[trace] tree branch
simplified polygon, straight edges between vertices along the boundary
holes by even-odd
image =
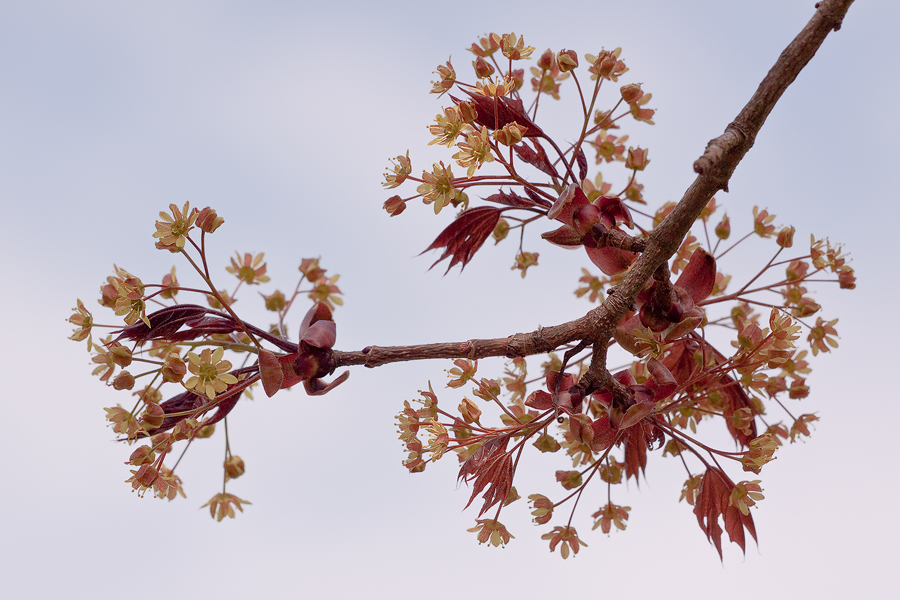
[[[642,253],[629,269],[622,282],[604,302],[581,318],[559,325],[497,339],[475,339],[463,342],[390,347],[370,346],[358,352],[333,352],[333,368],[354,365],[373,367],[395,362],[441,358],[480,358],[502,356],[513,357],[547,353],[573,341],[587,340],[594,344],[594,355],[590,368],[579,384],[586,393],[610,386],[611,378],[606,369],[606,348],[617,326],[655,271],[675,253],[702,210],[718,190],[728,191],[728,183],[735,169],[754,143],[757,134],[780,97],[818,50],[829,32],[838,30],[853,0],[825,0],[816,4],[816,11],[810,21],[781,54],[750,100],[722,135],[710,141],[703,154],[694,164],[694,170],[698,175],[675,208],[649,235]]]

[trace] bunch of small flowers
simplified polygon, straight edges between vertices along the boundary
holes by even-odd
[[[133,393],[132,409],[117,406],[105,409],[113,431],[129,444],[141,443],[125,463],[133,467],[128,482],[140,497],[150,490],[155,497],[171,499],[185,495],[180,478],[164,462],[177,444],[187,447],[194,440],[209,437],[244,395],[250,397],[250,388],[261,379],[268,395],[301,382],[309,393],[323,393],[347,377],[328,384],[319,378],[331,371],[329,333],[334,331],[331,309],[342,303],[336,275],[329,277],[316,259],[304,259],[300,266],[300,278],[290,298],[278,290],[264,297],[266,308],[277,315],[278,323],[267,332],[240,319],[231,307],[240,288],[268,283],[264,254],[238,253],[224,270],[236,279],[232,290],[220,290],[214,283],[207,266],[205,236],[217,230],[225,221],[211,207],[199,210],[186,203],[181,207],[170,205],[170,212],[161,212],[154,235],[157,247],[182,256],[202,280],[201,288],[185,287],[179,282],[174,265],[158,284],[149,284],[118,266],[102,287],[99,302],[123,320],[118,324],[100,324],[79,299],[69,322],[78,327],[69,339],[88,342],[96,377],[114,389],[128,392],[140,381],[144,386]],[[300,328],[299,344],[288,341],[285,319],[293,303],[304,293],[314,303]],[[247,502],[227,493],[224,489],[206,504],[215,518],[233,517]],[[229,452],[224,465],[224,482],[241,476],[245,469],[244,462]],[[179,293],[198,293],[211,307],[175,302]],[[113,332],[98,343],[91,334],[99,327]],[[145,370],[135,375],[125,369],[139,363]],[[300,371],[293,365],[300,361],[306,366]],[[239,359],[234,362],[226,357],[226,353]],[[234,368],[235,362],[251,365]]]
[[[780,398],[799,399],[809,394],[807,350],[797,347],[805,341],[813,355],[837,348],[836,320],[804,321],[822,309],[809,295],[808,286],[830,271],[843,289],[855,287],[855,276],[840,248],[813,237],[808,252],[793,250],[795,227],[775,225],[776,215],[754,206],[746,235],[731,242],[732,222],[713,197],[668,263],[658,269],[615,329],[614,341],[628,365],[585,394],[582,378],[597,355],[586,343],[569,345],[562,360],[552,353],[538,378],[526,379],[526,360],[518,358],[505,379],[476,378],[477,361],[456,359],[448,387],[463,393],[468,385],[480,404],[465,396],[456,410],[446,409],[429,385],[427,409],[414,409],[407,401],[397,418],[407,454],[403,464],[413,474],[452,451],[460,462],[459,479],[473,486],[469,504],[482,497],[476,528],[480,542],[504,540],[498,518],[512,497],[514,475],[529,444],[542,453],[560,453],[573,466],[553,473],[562,498],[531,494],[535,522],[547,524],[564,504],[580,497],[592,482],[605,482],[607,501],[594,515],[594,528],[625,530],[630,508],[612,502],[613,487],[645,473],[651,451],[678,458],[688,477],[683,498],[692,506],[705,533],[721,554],[721,519],[728,524],[730,538],[744,549],[744,531],[756,536],[749,508],[762,498],[757,481],[734,484],[716,462],[730,460],[758,474],[783,440],[807,437],[814,414],[791,415]],[[676,209],[673,201],[648,214],[638,207],[647,203],[637,177],[651,165],[647,148],[628,146],[629,136],[616,131],[628,120],[653,126],[652,95],[639,83],[620,84],[605,108],[603,91],[629,72],[619,48],[581,56],[572,49],[536,54],[528,100],[516,64],[535,53],[520,35],[489,34],[470,47],[475,57],[469,79],[447,61],[431,91],[450,100],[429,127],[433,143],[455,149],[453,166],[440,161],[416,178],[409,150],[386,173],[384,186],[393,189],[415,181],[417,195],[391,197],[383,207],[394,217],[416,198],[432,205],[436,215],[451,203],[460,212],[426,250],[442,250],[437,261],[466,267],[490,235],[499,243],[514,229],[521,229],[513,268],[522,274],[538,265],[538,252],[524,251],[525,227],[550,222],[555,226],[540,237],[564,248],[582,248],[600,275],[583,268],[576,295],[598,304],[613,292],[647,244],[647,235]],[[723,259],[753,235],[774,242],[773,256],[738,289],[719,267]],[[559,101],[570,81],[581,105],[579,125],[556,140],[538,124],[538,108],[544,95]],[[738,445],[738,451],[720,450],[696,438],[701,421],[716,421]],[[564,558],[584,545],[569,523],[543,536]],[[600,171],[590,175],[586,150],[593,149],[595,167],[624,167],[627,179],[616,187]],[[760,425],[770,409],[787,413],[793,426]],[[731,337],[723,345],[706,333],[712,324]],[[492,424],[484,403],[496,409],[498,420]]]

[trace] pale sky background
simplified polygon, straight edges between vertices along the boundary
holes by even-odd
[[[607,536],[591,529],[590,513],[605,502],[605,492],[585,501],[573,523],[590,546],[565,562],[539,536],[553,526],[533,526],[525,499],[505,509],[501,519],[517,538],[504,549],[479,547],[469,529],[475,518],[450,457],[414,477],[405,472],[393,415],[431,379],[442,401],[457,404],[460,396],[443,387],[450,361],[353,371],[347,384],[315,400],[299,389],[240,403],[228,419],[233,451],[244,458],[248,472],[228,490],[254,503],[238,519],[216,524],[200,506],[220,488],[223,435],[195,443],[179,468],[189,497],[171,503],[136,497],[125,483],[128,448],[113,443],[101,409],[126,400],[94,379],[84,344],[68,341],[70,309],[79,297],[99,315],[98,289],[116,263],[150,282],[169,272],[174,256],[153,249],[153,221],[170,202],[214,206],[227,223],[210,238],[213,268],[230,287],[224,268],[233,252],[265,252],[274,284],[292,287],[301,258],[319,256],[330,273],[340,273],[346,304],[336,312],[339,349],[502,336],[575,319],[591,307],[572,294],[587,256],[541,244],[534,227],[525,249],[540,252],[540,265],[523,280],[512,270],[514,244],[485,247],[463,274],[427,270],[436,256],[417,256],[450,220],[417,203],[392,220],[380,207],[389,194],[379,184],[388,159],[409,149],[416,172],[451,154],[427,147],[429,125],[443,103],[428,93],[434,68],[451,56],[460,73],[470,68],[469,44],[487,31],[516,31],[538,50],[572,48],[580,54],[621,46],[630,71],[623,79],[652,91],[657,125],[629,124],[630,143],[649,148],[652,163],[641,179],[650,205],[678,199],[694,177],[691,164],[743,106],[777,56],[813,14],[812,0],[648,2],[158,2],[0,2],[0,190],[5,226],[0,248],[8,260],[4,281],[3,418],[0,422],[0,589],[4,598],[237,597],[415,597],[587,595],[682,598],[890,597],[896,572],[898,470],[893,429],[900,417],[894,383],[898,359],[891,325],[900,288],[895,274],[897,206],[898,3],[860,0],[781,101],[720,199],[737,233],[749,225],[754,204],[797,227],[798,247],[813,233],[846,245],[859,278],[856,291],[817,288],[825,319],[839,318],[840,350],[815,360],[811,396],[791,408],[820,415],[810,440],[784,448],[761,475],[766,496],[754,513],[761,542],[745,554],[726,543],[724,566],[699,529],[690,507],[677,501],[684,475],[679,463],[652,454],[645,482],[620,487],[613,501],[633,507],[627,531]],[[519,470],[518,491],[559,496],[552,472],[570,463],[532,455]],[[544,98],[548,127],[564,141],[577,120]],[[745,255],[719,267],[739,278],[768,257]],[[252,291],[236,307],[267,324]],[[481,375],[499,376],[503,361],[483,361]]]

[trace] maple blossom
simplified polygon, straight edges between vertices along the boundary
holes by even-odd
[[[789,439],[791,443],[811,436],[812,412],[795,417],[790,403],[809,396],[812,357],[838,348],[837,319],[826,320],[809,291],[820,283],[837,283],[842,290],[855,288],[855,274],[840,246],[813,235],[807,248],[794,247],[795,226],[775,224],[776,215],[754,205],[745,235],[732,242],[732,220],[713,195],[721,191],[765,119],[746,117],[739,129],[751,138],[737,143],[728,134],[714,140],[694,165],[698,180],[680,201],[644,209],[643,185],[637,181],[651,165],[648,148],[624,145],[637,134],[611,135],[616,128],[654,126],[652,96],[640,82],[609,89],[629,72],[621,48],[582,55],[571,49],[542,52],[532,67],[532,90],[523,89],[524,69],[513,69],[513,61],[529,60],[536,49],[514,33],[491,33],[471,45],[475,84],[463,82],[450,61],[438,66],[431,92],[450,99],[428,130],[466,173],[458,178],[442,161],[413,178],[409,151],[391,160],[382,185],[389,190],[408,185],[416,194],[391,196],[383,205],[391,217],[420,202],[431,205],[436,216],[449,204],[460,210],[424,251],[442,250],[432,267],[445,260],[463,270],[491,237],[508,250],[522,279],[541,267],[533,243],[583,250],[577,256],[602,272],[599,277],[582,267],[574,294],[590,304],[582,318],[505,338],[338,351],[335,312],[343,304],[338,275],[328,275],[318,258],[302,259],[294,291],[261,293],[264,307],[278,317],[268,329],[255,326],[236,313],[234,301],[242,286],[270,283],[263,254],[237,253],[224,270],[239,280],[230,292],[217,286],[208,264],[207,238],[226,222],[211,208],[170,205],[155,223],[156,248],[174,253],[191,267],[201,283],[193,288],[175,277],[175,266],[156,285],[115,266],[98,301],[122,321],[102,326],[79,299],[69,322],[76,327],[70,339],[87,342],[96,376],[115,391],[135,390],[131,410],[119,404],[104,410],[114,433],[129,444],[141,443],[126,463],[134,468],[127,482],[138,495],[185,496],[180,477],[164,461],[178,444],[187,446],[225,424],[224,488],[205,504],[214,519],[233,518],[251,503],[226,492],[227,481],[243,476],[247,465],[231,450],[226,421],[233,408],[258,382],[268,397],[299,384],[312,397],[332,392],[357,365],[372,368],[407,360],[452,359],[447,383],[436,392],[430,381],[418,400],[404,400],[396,416],[404,468],[418,474],[441,459],[456,460],[458,481],[471,489],[466,508],[475,503],[479,545],[503,546],[515,538],[499,520],[503,509],[521,499],[515,485],[518,470],[537,453],[558,456],[558,466],[544,475],[548,490],[528,494],[535,524],[560,523],[541,534],[552,552],[568,559],[586,545],[572,525],[580,500],[592,498],[594,529],[625,531],[631,509],[612,500],[632,478],[637,484],[660,463],[685,471],[681,498],[691,507],[702,532],[722,557],[722,533],[744,552],[748,533],[756,541],[752,508],[764,499],[760,480],[733,482],[728,469],[759,474]],[[541,95],[574,100],[574,128],[550,134],[537,123]],[[771,244],[757,271],[729,275],[721,270],[754,234]],[[774,69],[791,81],[815,49],[802,59],[781,58]],[[701,437],[699,423],[728,435],[732,444],[726,450]],[[294,333],[285,318],[304,296],[311,302]],[[504,373],[484,376],[485,358],[505,357]],[[208,305],[175,302],[188,294],[198,294]],[[98,341],[91,337],[99,326],[114,330]],[[625,361],[613,369],[609,353],[617,352]],[[836,24],[817,13],[825,32]],[[133,364],[149,365],[147,373],[125,369]],[[585,151],[595,149],[594,166]]]

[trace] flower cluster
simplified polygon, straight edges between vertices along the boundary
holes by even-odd
[[[594,528],[625,530],[631,508],[613,502],[614,487],[644,474],[652,451],[677,458],[689,477],[681,498],[693,507],[704,532],[721,554],[722,521],[733,541],[744,549],[744,531],[756,537],[750,509],[763,498],[758,481],[732,482],[718,463],[732,461],[745,471],[760,473],[782,443],[808,437],[814,414],[794,415],[783,402],[808,397],[809,357],[837,348],[836,321],[817,316],[823,308],[809,296],[812,285],[830,272],[842,289],[853,289],[856,279],[840,248],[814,237],[807,252],[794,250],[795,227],[777,224],[771,211],[754,206],[745,236],[732,242],[732,220],[712,198],[668,263],[655,272],[616,327],[613,346],[602,353],[621,351],[629,365],[599,382],[589,378],[597,353],[587,342],[568,344],[563,359],[552,352],[537,377],[527,378],[528,364],[517,357],[502,379],[479,378],[477,360],[456,359],[447,388],[466,395],[445,405],[430,386],[419,409],[407,402],[396,418],[407,455],[402,464],[413,474],[450,453],[457,455],[460,480],[473,486],[469,505],[479,496],[482,502],[475,528],[479,541],[501,546],[511,538],[498,520],[504,507],[519,497],[512,482],[528,445],[545,454],[560,453],[570,465],[550,477],[558,495],[531,494],[533,521],[544,526],[595,483],[603,482],[607,499],[594,514]],[[619,48],[581,55],[570,49],[542,52],[530,68],[532,100],[525,100],[521,72],[513,66],[533,53],[520,36],[491,34],[471,44],[473,75],[470,79],[447,63],[432,91],[451,98],[429,129],[436,143],[457,150],[451,157],[466,172],[458,177],[441,161],[415,178],[408,151],[385,176],[385,187],[394,189],[407,180],[416,182],[418,195],[389,198],[384,207],[394,217],[419,197],[437,213],[450,204],[461,210],[427,250],[444,250],[438,261],[465,267],[490,235],[498,243],[520,229],[513,268],[523,276],[538,263],[538,252],[524,250],[525,228],[534,222],[555,224],[540,237],[563,248],[582,248],[600,275],[583,268],[576,295],[599,305],[618,285],[647,244],[647,234],[675,209],[673,201],[648,214],[637,207],[646,203],[638,177],[652,164],[646,147],[628,145],[631,136],[618,132],[627,122],[654,125],[651,96],[640,83],[621,83],[606,109],[601,92],[629,72]],[[561,100],[570,81],[581,109],[581,127],[560,137],[567,142],[559,145],[536,121],[541,98]],[[773,241],[772,257],[739,288],[719,267],[752,235]],[[565,558],[584,547],[569,519],[542,536]],[[716,449],[696,438],[701,421],[715,421],[733,439],[738,451]],[[593,149],[596,168],[624,168],[625,179],[617,187],[601,172],[588,175],[587,149]],[[706,333],[712,325],[731,336],[724,344]],[[772,413],[782,412],[791,422],[784,426]]]
[[[316,259],[304,259],[300,266],[301,278],[290,297],[277,290],[263,297],[267,309],[277,314],[278,323],[265,331],[241,320],[231,308],[240,286],[268,283],[264,254],[237,254],[224,270],[237,279],[231,291],[217,289],[207,269],[204,238],[225,223],[211,207],[199,210],[186,203],[182,208],[170,204],[170,213],[161,212],[154,236],[157,248],[182,255],[195,269],[202,283],[201,288],[183,287],[176,277],[175,266],[156,284],[147,284],[122,268],[114,267],[115,273],[101,286],[99,303],[121,318],[120,324],[100,324],[80,299],[68,321],[77,327],[69,339],[87,342],[99,380],[116,390],[132,392],[138,399],[130,410],[119,405],[105,409],[110,426],[127,444],[142,443],[126,462],[133,467],[128,482],[140,497],[150,490],[158,499],[185,496],[181,479],[164,462],[175,445],[209,437],[243,395],[250,397],[250,388],[261,380],[268,395],[301,382],[310,394],[323,394],[345,379],[347,374],[328,384],[320,379],[332,371],[330,359],[335,330],[331,310],[342,303],[336,275],[329,277]],[[248,502],[226,492],[224,488],[206,504],[216,520],[235,516]],[[304,293],[314,303],[300,326],[299,343],[290,342],[285,321],[292,304]],[[229,452],[226,428],[225,482],[240,477],[246,469],[243,460]],[[211,307],[174,302],[178,293],[199,293]],[[97,342],[93,334],[97,328],[112,328],[112,334]],[[245,367],[236,368],[225,352],[238,357]],[[133,364],[142,364],[143,372],[134,375],[127,370]],[[174,386],[177,390],[166,400],[163,394]]]

